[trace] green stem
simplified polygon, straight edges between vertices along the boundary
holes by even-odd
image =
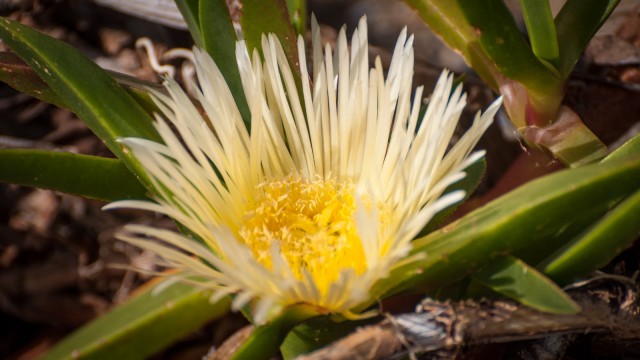
[[[296,305],[287,309],[277,318],[265,325],[256,328],[245,342],[231,356],[230,360],[255,359],[268,359],[276,355],[282,343],[289,332],[296,326],[308,319],[322,314],[319,308],[308,305]]]

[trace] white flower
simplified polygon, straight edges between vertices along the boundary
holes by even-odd
[[[299,92],[279,41],[272,35],[263,37],[264,62],[256,51],[251,58],[244,43],[238,41],[236,54],[245,95],[251,112],[251,131],[247,130],[224,79],[213,60],[203,51],[194,50],[200,89],[198,99],[207,114],[204,118],[176,83],[167,79],[168,95],[154,94],[162,115],[157,115],[156,127],[166,144],[133,138],[121,139],[147,171],[157,192],[154,201],[119,201],[106,208],[137,208],[165,214],[185,226],[197,239],[172,231],[137,225],[127,225],[121,239],[158,253],[166,260],[165,265],[181,270],[180,277],[188,277],[215,291],[216,297],[234,293],[234,309],[250,304],[255,322],[262,323],[292,304],[309,304],[325,311],[349,316],[355,307],[371,301],[371,287],[407,258],[412,240],[438,211],[464,199],[462,190],[443,195],[445,188],[465,177],[464,169],[482,156],[483,152],[470,152],[491,121],[501,102],[495,102],[447,152],[447,148],[466,100],[460,88],[452,89],[452,76],[445,71],[438,81],[424,116],[419,116],[423,89],[419,87],[412,96],[413,54],[412,37],[400,34],[386,80],[379,59],[369,68],[366,21],[362,20],[354,33],[349,51],[344,30],[340,33],[334,56],[329,46],[322,50],[319,30],[314,26],[312,84],[305,66],[300,66],[303,92]],[[302,37],[298,40],[299,64],[307,64]]]

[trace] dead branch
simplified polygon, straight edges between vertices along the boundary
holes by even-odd
[[[540,312],[508,301],[488,301],[440,302],[429,299],[424,300],[418,307],[417,312],[390,317],[380,323],[360,329],[354,333],[324,348],[298,358],[302,360],[335,359],[385,359],[390,357],[432,353],[445,350],[453,354],[464,347],[476,345],[503,343],[525,340],[535,340],[517,351],[517,358],[538,358],[552,359],[564,353],[575,334],[600,334],[604,338],[627,342],[640,339],[640,327],[638,287],[631,279],[614,276],[603,276],[569,287],[567,291],[583,310],[577,315],[561,315]]]

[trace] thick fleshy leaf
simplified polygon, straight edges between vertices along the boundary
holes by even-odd
[[[206,1],[200,1],[198,10],[200,29],[204,48],[210,55],[213,59],[223,75],[229,87],[243,119],[248,128],[250,121],[250,114],[242,85],[236,58],[236,45],[237,39],[236,34],[227,5],[225,0],[208,0]],[[195,1],[188,1],[192,7]]]
[[[608,156],[601,160],[601,162],[608,162],[613,161],[627,157],[640,156],[640,134],[636,134],[634,137],[627,141],[621,146],[615,150],[611,152]]]
[[[471,276],[477,281],[499,293],[523,304],[541,311],[560,314],[570,314],[580,312],[580,307],[556,284],[535,269],[529,266],[521,260],[511,256],[506,256],[495,259],[489,266]]]
[[[558,250],[538,267],[548,276],[558,282],[563,284],[584,276],[604,266],[636,240],[640,234],[640,191],[636,191],[612,210],[598,222]]]
[[[47,83],[42,80],[38,74],[21,59],[13,53],[7,52],[0,52],[0,81],[4,82],[15,89],[40,100],[44,102],[52,104],[62,108],[68,108],[62,99],[51,89]],[[162,93],[166,91],[164,87],[156,83],[139,79],[128,75],[113,71],[106,70],[147,112],[156,112],[157,108],[151,99],[149,93],[151,89]]]
[[[204,48],[204,43],[201,31],[199,13],[199,0],[176,0],[175,2],[186,23],[193,40],[196,45],[201,48]]]
[[[374,295],[387,295],[410,289],[434,290],[451,283],[490,264],[499,256],[513,255],[533,264],[543,260],[599,217],[614,203],[623,197],[638,190],[639,185],[637,180],[640,176],[640,157],[625,160],[585,166],[555,173],[533,181],[482,207],[449,225],[415,241],[412,254],[424,254],[424,258],[393,270],[389,277],[379,282],[373,291]]]
[[[558,69],[563,79],[568,77],[589,41],[606,20],[619,2],[619,0],[568,0],[555,18],[555,22],[560,53],[558,64]]]
[[[555,61],[559,55],[558,43],[554,21],[551,10],[550,5],[548,0],[521,0],[520,2],[533,52],[539,58],[549,61]]]
[[[287,5],[290,16],[291,23],[297,35],[305,35],[306,30],[306,23],[307,11],[306,0],[287,0]]]
[[[99,200],[110,201],[125,199],[143,199],[147,197],[145,189],[139,181],[124,165],[121,160],[62,152],[25,149],[1,149],[0,154],[0,182],[11,183],[48,189]]]
[[[256,359],[269,359],[276,355],[283,341],[289,332],[296,326],[308,319],[319,315],[318,309],[307,305],[293,306],[287,309],[279,316],[267,324],[255,328],[249,337],[231,356],[231,360]]]
[[[167,94],[167,90],[163,85],[153,82],[136,78],[132,76],[114,71],[107,70],[107,72],[120,86],[126,90],[129,94],[145,112],[151,114],[160,112],[151,97],[151,90],[163,94]]]
[[[404,0],[411,6],[415,8],[421,17],[450,47],[460,52],[466,61],[491,88],[504,94],[504,106],[517,129],[529,125],[544,126],[553,121],[563,96],[563,81],[542,61],[535,56],[529,44],[521,33],[512,16],[502,0]]]
[[[210,302],[211,293],[183,283],[174,283],[156,294],[153,286],[148,285],[133,298],[75,332],[53,348],[41,360],[76,359],[145,359],[163,349],[209,322],[228,312],[230,302],[227,297],[215,303]]]
[[[0,38],[8,45],[39,75],[73,112],[77,114],[97,136],[103,140],[109,149],[131,169],[144,177],[144,172],[134,158],[117,143],[117,138],[130,136],[151,139],[157,141],[161,141],[152,124],[152,118],[110,75],[76,49],[58,40],[48,36],[10,19],[2,18],[0,22]]]
[[[499,87],[497,81],[501,74],[511,79],[539,89],[547,89],[550,85],[558,84],[558,80],[551,75],[548,70],[534,55],[529,45],[520,32],[511,14],[502,0],[477,1],[473,0],[405,0],[408,4],[416,9],[423,20],[453,48],[460,51],[469,65],[480,74],[484,81],[495,89]]]
[[[36,72],[17,56],[15,54],[7,52],[0,52],[0,81],[4,82],[20,92],[27,94],[47,103],[55,105],[62,108],[66,108],[66,104],[62,100],[36,73]]]
[[[244,37],[250,50],[257,49],[261,49],[262,38],[263,34],[273,33],[279,40],[283,48],[292,70],[297,83],[300,83],[300,79],[299,64],[297,50],[297,37],[291,23],[286,0],[243,0],[243,10],[240,17]]]
[[[465,19],[472,28],[473,41],[477,41],[482,49],[497,66],[501,74],[511,79],[526,84],[529,88],[545,89],[558,81],[534,55],[530,46],[520,32],[514,19],[502,0],[490,0],[481,2],[473,0],[457,0]]]
[[[379,317],[362,320],[335,322],[326,317],[318,317],[309,320],[297,326],[291,331],[290,331],[282,344],[281,349],[282,356],[286,360],[290,360],[323,347],[353,332],[358,328],[380,321]]]

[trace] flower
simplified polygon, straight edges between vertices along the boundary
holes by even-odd
[[[437,212],[464,199],[462,190],[444,194],[447,187],[465,177],[464,169],[483,156],[482,152],[470,153],[498,110],[499,100],[483,115],[478,114],[471,128],[447,151],[466,98],[459,87],[453,88],[452,76],[445,71],[439,79],[424,116],[419,115],[423,89],[419,87],[412,96],[413,54],[412,37],[407,38],[406,30],[400,34],[386,79],[379,59],[369,68],[366,21],[361,19],[348,50],[344,29],[340,33],[334,56],[329,46],[322,49],[318,28],[314,25],[312,85],[305,65],[300,67],[302,80],[300,93],[279,41],[272,35],[262,37],[263,61],[256,50],[250,58],[245,43],[238,41],[236,54],[244,91],[251,114],[251,130],[247,130],[225,80],[210,56],[194,48],[199,86],[197,97],[207,115],[203,117],[188,97],[172,79],[165,81],[169,95],[155,94],[155,101],[161,112],[155,125],[165,144],[134,138],[121,139],[146,171],[156,192],[155,201],[119,201],[105,208],[135,208],[162,213],[178,221],[191,235],[140,225],[128,225],[119,238],[161,255],[164,265],[181,270],[178,276],[214,290],[214,297],[234,294],[233,308],[238,309],[249,305],[255,322],[263,323],[288,306],[305,303],[327,312],[350,316],[353,309],[372,300],[371,290],[376,281],[385,278],[394,267],[407,262],[412,240]],[[303,39],[298,39],[299,64],[306,64]]]

